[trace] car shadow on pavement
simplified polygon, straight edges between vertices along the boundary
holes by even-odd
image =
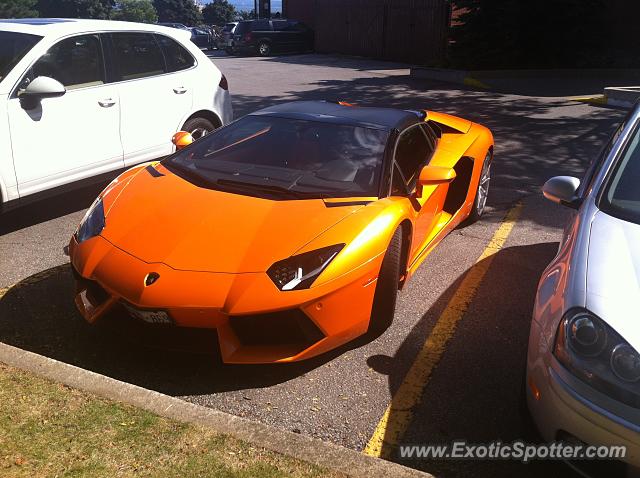
[[[411,420],[399,445],[418,445],[450,444],[455,440],[465,440],[471,444],[488,444],[497,440],[507,444],[518,439],[534,443],[538,438],[528,414],[524,400],[524,380],[527,348],[532,310],[539,277],[557,251],[558,243],[542,243],[505,248],[495,255],[481,285],[432,372],[417,404],[410,409]],[[573,476],[562,463],[535,462],[525,466],[518,461],[428,460],[402,460],[397,448],[387,442],[394,440],[387,435],[381,454],[405,465],[448,478],[458,476],[540,476],[543,472],[555,476]],[[378,355],[370,357],[366,362],[378,372],[388,375],[388,384],[391,396],[396,396],[416,355],[462,281],[462,276],[445,291],[410,332],[393,357]],[[407,424],[406,400],[399,396],[396,402],[400,408],[396,411],[392,405],[386,429],[392,431]],[[466,272],[472,274],[474,268],[485,267],[479,262]]]
[[[45,199],[40,199],[7,211],[0,216],[0,236],[82,210],[88,208],[102,190],[120,171],[115,171],[105,179],[90,184],[80,185],[76,189],[49,197]]]
[[[24,280],[7,290],[0,290],[0,342],[4,343],[133,384],[174,396],[191,396],[251,388],[261,388],[288,381],[328,362],[337,356],[376,338],[366,336],[320,357],[300,363],[265,365],[226,365],[221,362],[217,346],[217,334],[212,330],[179,328],[148,325],[122,314],[114,314],[105,317],[96,325],[88,325],[78,313],[73,302],[74,285],[70,266],[66,264],[39,273]]]

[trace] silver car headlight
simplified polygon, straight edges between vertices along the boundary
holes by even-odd
[[[326,268],[335,257],[343,248],[345,244],[336,245],[301,254],[289,258],[278,262],[272,265],[267,272],[269,276],[274,283],[280,290],[285,291],[308,289],[316,279]]]
[[[579,378],[596,389],[630,406],[640,408],[640,354],[612,328],[596,315],[584,309],[574,309],[565,314],[559,325],[554,350],[554,354],[561,364]]]
[[[94,202],[87,211],[80,224],[75,234],[76,239],[79,244],[86,240],[99,235],[105,227],[105,220],[103,202],[99,196]]]

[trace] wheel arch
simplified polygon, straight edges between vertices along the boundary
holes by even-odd
[[[401,273],[400,281],[398,285],[399,290],[403,288],[406,281],[409,263],[409,259],[412,241],[413,225],[409,219],[406,218],[398,224],[402,231],[401,257],[400,262],[402,268]]]
[[[197,111],[193,113],[189,116],[183,119],[180,124],[179,129],[183,129],[185,124],[190,120],[197,118],[202,118],[206,119],[212,123],[214,127],[219,128],[222,126],[222,122],[218,115],[214,112],[210,110],[203,109]]]

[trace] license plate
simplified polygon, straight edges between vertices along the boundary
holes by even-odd
[[[133,317],[148,323],[155,324],[173,324],[173,321],[170,317],[167,312],[163,311],[159,311],[141,310],[128,305],[124,305],[128,311]]]

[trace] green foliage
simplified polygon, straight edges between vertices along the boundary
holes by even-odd
[[[202,23],[202,14],[192,0],[154,0],[154,5],[158,15],[159,22],[181,23],[188,26],[198,25]]]
[[[460,17],[461,25],[453,27],[451,57],[454,66],[467,69],[480,68],[557,68],[609,66],[611,59],[607,57],[607,41],[611,36],[608,32],[609,27],[604,14],[607,9],[606,0],[540,0],[534,1],[512,0],[457,0],[454,6],[468,10]]]
[[[235,20],[237,13],[235,7],[226,0],[214,0],[205,6],[202,12],[205,23],[211,25],[224,25],[224,24]]]
[[[112,13],[111,18],[115,20],[149,23],[154,23],[158,21],[158,16],[151,0],[121,0],[117,2],[116,7]]]
[[[239,11],[237,17],[241,20],[251,20],[256,18],[255,12],[254,10],[248,11],[242,10],[244,11]]]
[[[37,8],[41,17],[81,18],[106,19],[110,18],[110,13],[114,5],[114,0],[38,0]]]
[[[34,9],[38,0],[2,0],[0,3],[0,18],[23,18],[38,17],[38,12]]]

